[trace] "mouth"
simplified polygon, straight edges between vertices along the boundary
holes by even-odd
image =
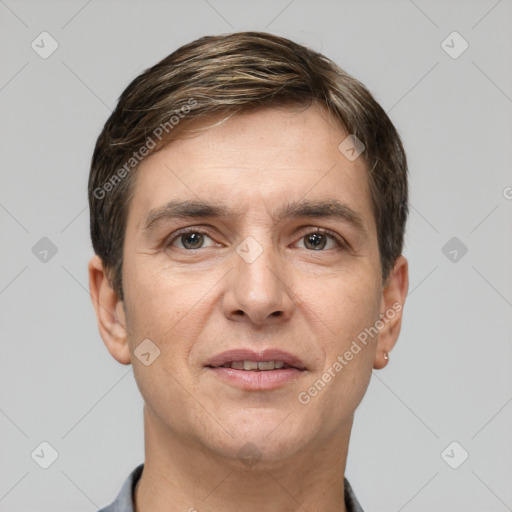
[[[238,370],[251,371],[266,371],[283,369],[296,368],[290,365],[289,365],[283,361],[277,360],[263,361],[243,360],[238,361],[234,361],[228,362],[220,366],[209,366],[215,368],[230,368]]]
[[[260,391],[281,387],[294,381],[306,372],[307,368],[299,358],[289,353],[278,350],[267,350],[257,353],[253,351],[240,349],[221,353],[210,360],[205,366],[212,371],[214,375],[231,385],[245,390]]]

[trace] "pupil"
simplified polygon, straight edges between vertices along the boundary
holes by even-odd
[[[199,246],[202,241],[202,239],[203,235],[199,233],[191,233],[184,235],[184,246],[187,247],[187,245],[192,247],[193,248]]]
[[[323,235],[316,234],[312,234],[307,236],[307,240],[313,247],[316,251],[318,248],[322,248],[325,247],[325,242],[326,244],[325,237],[324,238]]]

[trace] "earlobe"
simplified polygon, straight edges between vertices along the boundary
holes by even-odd
[[[388,364],[389,358],[389,354],[395,345],[399,335],[401,327],[403,309],[408,290],[409,283],[408,278],[408,262],[404,256],[399,256],[395,262],[394,266],[387,279],[382,292],[382,301],[380,319],[382,328],[379,332],[375,356],[374,365],[374,369],[382,369]]]
[[[112,356],[119,362],[123,364],[130,364],[131,359],[127,337],[126,320],[122,303],[112,287],[107,277],[101,258],[96,255],[90,260],[88,267],[89,277],[90,295],[96,314],[100,334],[107,348]]]

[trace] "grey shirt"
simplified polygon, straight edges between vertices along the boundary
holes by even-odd
[[[141,464],[135,468],[125,481],[120,492],[114,502],[105,508],[101,509],[99,512],[134,512],[134,506],[133,495],[135,487],[142,473],[144,464]],[[356,498],[352,489],[346,477],[344,480],[344,490],[345,504],[347,512],[364,512]]]

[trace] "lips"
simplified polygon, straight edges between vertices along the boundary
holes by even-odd
[[[282,389],[288,386],[298,386],[297,381],[304,378],[309,373],[304,363],[296,356],[284,351],[269,349],[258,352],[252,350],[238,349],[221,353],[210,359],[205,366],[208,372],[216,379],[230,386],[246,392],[267,392]]]
[[[307,369],[304,363],[297,356],[281,350],[273,349],[268,349],[260,352],[244,349],[237,349],[218,354],[211,359],[204,365],[211,368],[219,368],[221,367],[244,371],[275,371],[283,369],[294,369],[303,371]]]
[[[216,379],[230,386],[246,392],[267,392],[284,388],[288,386],[297,385],[297,380],[305,378],[309,372],[301,359],[294,355],[284,351],[275,349],[268,349],[257,352],[253,350],[243,349],[237,349],[220,353],[209,360],[205,365],[208,372]]]

